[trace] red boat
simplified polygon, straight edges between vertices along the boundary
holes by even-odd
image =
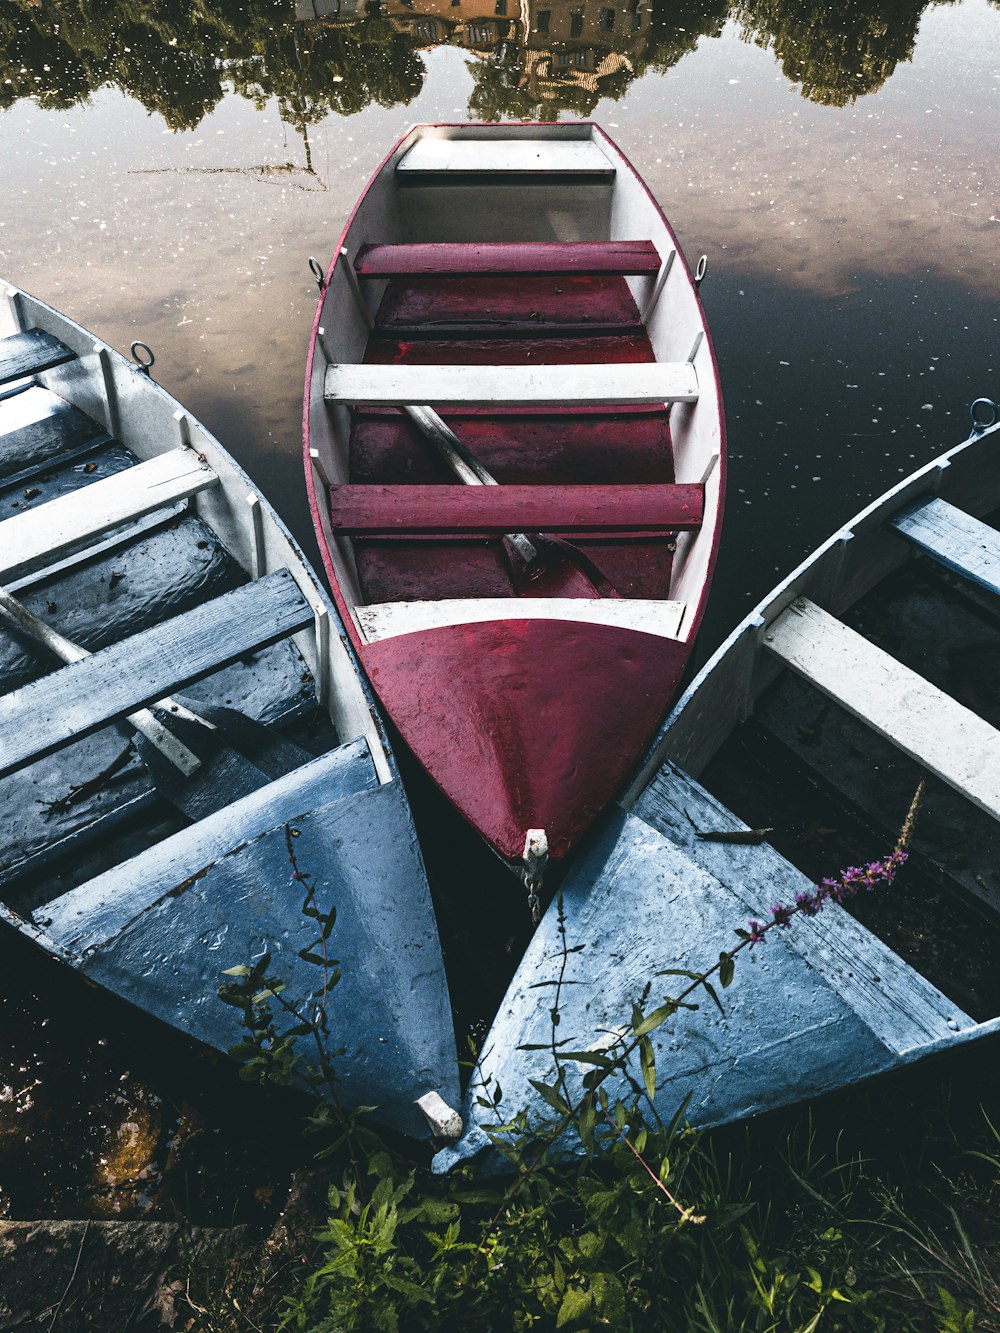
[[[401,735],[439,787],[504,859],[564,857],[629,775],[677,692],[703,611],[718,544],[725,466],[725,432],[717,369],[696,285],[660,208],[619,150],[595,124],[415,126],[392,150],[359,200],[325,276],[313,260],[322,291],[308,357],[304,429],[311,508],[332,590],[369,678]]]

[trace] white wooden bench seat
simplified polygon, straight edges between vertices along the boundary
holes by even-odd
[[[815,687],[992,816],[1000,820],[1000,731],[806,598],[800,596],[764,631],[763,641],[774,654]]]
[[[329,401],[364,406],[402,406],[427,403],[440,407],[458,407],[473,404],[528,406],[547,404],[622,405],[697,401],[698,395],[697,371],[690,362],[660,362],[633,364],[575,364],[530,366],[331,364],[326,371],[325,394]]]
[[[441,178],[488,175],[499,178],[532,175],[544,176],[547,181],[562,176],[584,177],[609,181],[615,176],[615,166],[597,144],[587,139],[552,140],[511,138],[457,139],[423,137],[418,140],[397,163],[396,174],[402,180],[433,177]]]
[[[75,546],[218,483],[215,472],[200,460],[194,450],[180,447],[0,522],[0,582],[9,582],[42,562],[51,563]]]

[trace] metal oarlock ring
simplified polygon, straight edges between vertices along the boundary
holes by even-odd
[[[975,400],[970,407],[970,414],[972,419],[974,431],[978,433],[988,429],[997,424],[1000,410],[994,400],[982,397]],[[988,419],[983,419],[977,409],[985,409],[988,413]]]
[[[707,254],[703,254],[699,259],[693,276],[694,284],[696,289],[700,287],[708,271],[708,258]]]
[[[323,269],[316,257],[310,256],[308,261],[308,265],[314,277],[321,292],[325,289],[325,277]]]
[[[145,342],[138,340],[131,343],[130,354],[142,373],[149,375],[155,362],[155,355],[150,347]]]

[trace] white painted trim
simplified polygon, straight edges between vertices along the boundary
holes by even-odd
[[[346,247],[340,247],[340,257],[347,283],[359,315],[370,333],[374,328],[375,322],[364,296],[351,258]],[[321,337],[325,335],[325,330],[319,330]],[[332,359],[327,355],[327,361]]]
[[[253,492],[247,492],[246,500],[251,516],[251,577],[255,580],[261,578],[266,571],[266,554],[263,525],[263,516],[259,497]]]
[[[676,256],[676,248],[671,248],[662,263],[652,291],[641,313],[641,321],[644,326],[648,326],[658,303]]]
[[[470,623],[518,620],[547,620],[597,624],[673,639],[677,639],[685,608],[684,603],[646,599],[588,598],[458,598],[438,601],[385,602],[355,608],[360,629],[368,643],[423,630]]]

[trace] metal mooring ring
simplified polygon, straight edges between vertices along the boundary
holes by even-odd
[[[994,400],[982,397],[975,400],[970,407],[970,414],[972,419],[974,431],[978,433],[988,429],[997,423],[1000,410]],[[989,409],[989,419],[985,420],[981,419],[977,411],[981,407]]]
[[[314,277],[321,292],[325,289],[325,277],[323,269],[318,260],[314,256],[309,256],[308,265]]]
[[[694,282],[696,289],[700,287],[708,271],[708,258],[707,254],[703,254],[699,259],[694,274]]]
[[[130,353],[142,373],[149,375],[155,362],[155,356],[151,348],[145,342],[137,340],[131,344]],[[144,354],[149,359],[144,359]]]

